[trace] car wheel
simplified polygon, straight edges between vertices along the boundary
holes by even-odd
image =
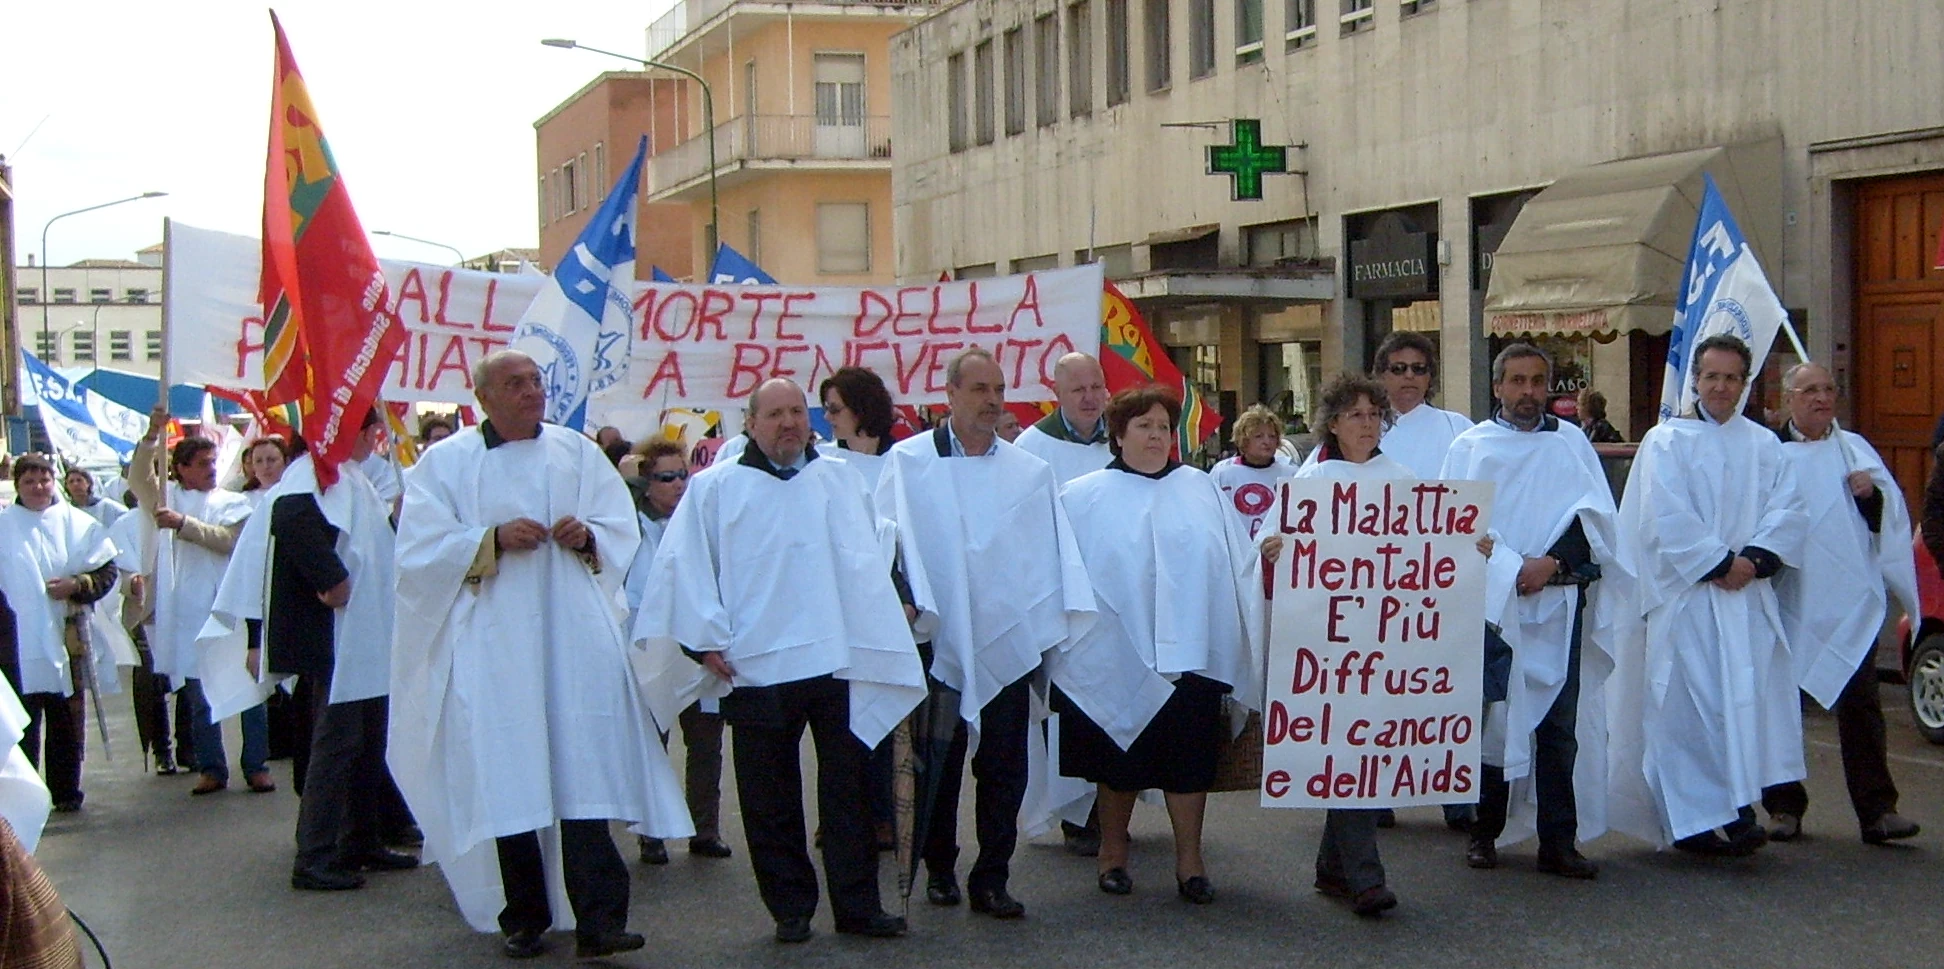
[[[1920,733],[1933,744],[1944,745],[1944,633],[1925,638],[1913,652],[1908,677],[1910,707]]]

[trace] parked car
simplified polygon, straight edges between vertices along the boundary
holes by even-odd
[[[1911,616],[1904,617],[1898,625],[1901,663],[1909,688],[1910,708],[1920,733],[1932,743],[1944,745],[1944,575],[1922,540],[1920,527],[1912,538],[1922,616],[1915,638],[1910,633]]]

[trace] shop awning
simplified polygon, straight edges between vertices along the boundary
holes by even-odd
[[[1486,330],[1492,335],[1635,332],[1660,333],[1669,330],[1703,192],[1703,174],[1711,174],[1763,264],[1777,271],[1771,255],[1780,253],[1781,141],[1768,141],[1633,158],[1588,166],[1565,175],[1525,204],[1493,257],[1485,304]]]
[[[1160,231],[1152,234],[1141,241],[1140,245],[1149,246],[1165,245],[1198,240],[1217,233],[1220,228],[1220,223],[1213,223]]]

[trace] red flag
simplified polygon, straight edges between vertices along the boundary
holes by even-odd
[[[302,430],[325,488],[336,481],[338,465],[349,457],[357,432],[406,336],[391,308],[388,287],[358,219],[285,36],[273,12],[276,47],[263,212],[263,255],[259,294],[265,325],[265,404],[297,403],[302,411]]]
[[[1134,304],[1111,283],[1107,282],[1103,289],[1101,360],[1109,393],[1152,382],[1178,391],[1182,404],[1181,420],[1178,429],[1181,451],[1192,451],[1221,427],[1221,413],[1206,406],[1194,384],[1185,377],[1169,357]]]

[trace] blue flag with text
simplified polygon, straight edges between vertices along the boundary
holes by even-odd
[[[1759,372],[1787,315],[1712,178],[1704,174],[1705,191],[1680,289],[1670,339],[1658,420],[1662,421],[1693,410],[1698,398],[1690,371],[1692,348],[1698,341],[1719,333],[1733,334],[1748,345],[1753,357],[1750,377]]]

